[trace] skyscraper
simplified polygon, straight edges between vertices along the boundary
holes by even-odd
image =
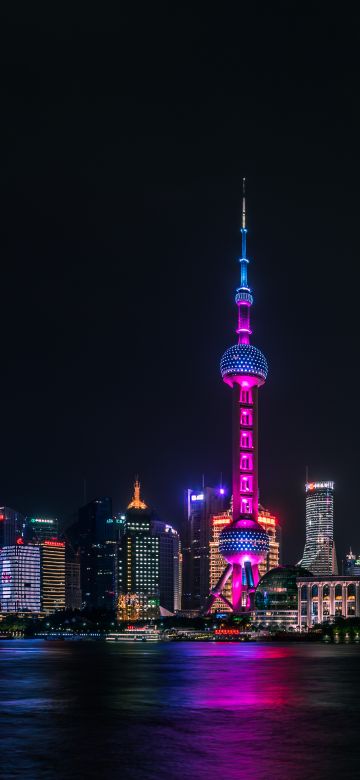
[[[182,608],[188,610],[198,610],[204,607],[209,593],[210,579],[209,561],[210,551],[209,546],[212,532],[211,517],[223,509],[224,500],[223,489],[208,487],[198,490],[185,490],[184,518],[181,537],[182,541],[183,569],[183,591]]]
[[[140,497],[140,482],[136,480],[134,488],[134,495],[127,508],[125,526],[125,531],[119,543],[119,556],[118,585],[119,599],[127,606],[136,602],[138,615],[140,619],[159,617],[160,599],[159,568],[160,545],[158,536],[154,536],[151,529],[152,511]],[[127,595],[127,599],[122,598]]]
[[[3,547],[0,551],[0,611],[6,613],[41,613],[41,568],[40,547],[36,545],[25,545],[21,542],[15,545]]]
[[[237,289],[235,299],[238,310],[237,343],[226,350],[221,360],[220,367],[223,381],[231,387],[233,398],[233,469],[233,523],[222,530],[220,537],[219,550],[228,564],[218,582],[211,592],[209,609],[216,598],[223,598],[222,592],[228,578],[232,575],[232,607],[234,611],[250,608],[253,593],[259,580],[258,564],[263,561],[269,551],[269,540],[267,534],[258,522],[258,420],[257,416],[258,388],[266,381],[268,370],[267,362],[262,352],[256,347],[250,344],[250,310],[253,300],[247,277],[248,260],[246,250],[246,236],[245,179],[243,181],[242,228],[242,255],[240,259],[240,287]]]
[[[65,542],[57,540],[45,540],[40,543],[41,555],[41,597],[42,611],[46,614],[50,614],[56,611],[65,609]]]
[[[300,563],[314,574],[338,574],[335,546],[333,532],[334,510],[334,482],[328,481],[326,482],[307,482],[305,486],[306,496],[306,539],[303,557]]]
[[[119,612],[124,618],[136,615],[140,619],[159,617],[161,607],[166,612],[174,612],[181,607],[180,581],[181,575],[180,542],[178,533],[173,527],[159,519],[151,508],[140,497],[140,484],[137,479],[134,486],[134,494],[125,514],[125,523],[119,544],[118,571]]]
[[[116,605],[117,591],[117,527],[112,514],[112,501],[110,497],[99,497],[80,508],[78,521],[67,529],[66,536],[75,554],[79,553],[82,600],[82,606],[89,608],[114,609]]]
[[[159,588],[160,610],[166,611],[172,613],[181,609],[181,550],[179,534],[173,527],[159,520],[155,519],[151,521],[151,528],[153,535],[158,536],[159,540]]]

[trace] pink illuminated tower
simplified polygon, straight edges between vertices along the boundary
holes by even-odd
[[[251,597],[259,581],[258,565],[265,557],[269,549],[269,538],[258,522],[258,388],[265,383],[268,371],[267,362],[262,352],[256,347],[250,344],[250,311],[253,301],[247,278],[247,269],[249,261],[246,255],[246,234],[245,178],[243,180],[242,223],[242,255],[240,259],[241,277],[240,286],[237,290],[235,299],[238,309],[238,343],[227,349],[221,360],[220,366],[223,381],[231,387],[233,398],[233,455],[232,459],[233,481],[233,522],[221,531],[219,545],[219,551],[228,564],[215,587],[211,591],[208,610],[216,598],[220,598],[235,612],[251,609]],[[222,593],[225,583],[232,574],[232,604],[228,601]]]

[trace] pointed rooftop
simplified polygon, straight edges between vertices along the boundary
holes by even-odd
[[[144,510],[148,508],[145,502],[141,500],[140,493],[140,483],[138,479],[136,479],[134,485],[134,492],[133,497],[127,508],[128,509]]]

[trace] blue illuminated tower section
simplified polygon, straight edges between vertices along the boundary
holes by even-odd
[[[240,285],[236,292],[235,301],[238,308],[237,343],[226,350],[221,360],[220,367],[223,381],[231,387],[233,398],[233,455],[232,459],[233,483],[233,522],[220,533],[219,550],[228,564],[221,578],[211,593],[210,605],[217,597],[230,604],[221,593],[227,580],[232,575],[232,600],[231,607],[235,612],[250,608],[252,595],[259,580],[258,565],[265,557],[269,548],[268,536],[258,523],[258,389],[266,380],[268,369],[266,360],[262,352],[256,347],[250,344],[251,329],[250,324],[250,314],[253,298],[248,282],[248,263],[246,241],[247,234],[246,219],[245,180],[243,181],[242,218],[241,228],[242,244],[242,254],[240,260]]]

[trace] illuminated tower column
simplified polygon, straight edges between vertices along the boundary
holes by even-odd
[[[249,261],[246,255],[246,236],[245,179],[243,181],[242,228],[242,255],[240,259],[240,286],[236,292],[235,300],[238,308],[237,344],[227,349],[221,360],[220,367],[223,380],[232,388],[233,400],[233,455],[232,460],[233,482],[233,522],[221,532],[219,547],[220,552],[229,565],[224,572],[217,585],[211,592],[211,600],[219,596],[228,578],[232,573],[232,610],[249,609],[251,604],[251,595],[254,591],[259,580],[258,564],[265,558],[269,548],[268,536],[257,521],[258,515],[258,422],[257,417],[258,389],[266,380],[268,368],[264,355],[258,348],[250,344],[250,311],[253,300],[247,277],[247,269]]]

